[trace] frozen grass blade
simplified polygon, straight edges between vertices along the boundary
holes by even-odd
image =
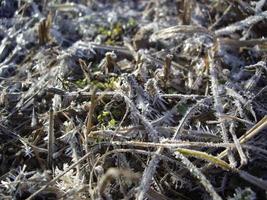
[[[230,132],[232,137],[238,153],[240,157],[241,161],[240,160],[241,166],[246,165],[248,161],[246,156],[241,146],[240,142],[237,137],[235,133],[235,129],[234,126],[235,126],[234,122],[231,122],[230,126],[229,131]]]
[[[226,27],[220,29],[215,31],[215,35],[217,36],[228,35],[233,33],[237,31],[243,30],[252,26],[261,21],[265,19],[267,19],[267,11],[263,11],[265,12],[262,12],[253,16],[250,16],[245,19],[241,21],[239,21]]]
[[[203,173],[188,159],[181,153],[177,151],[175,154],[177,158],[181,159],[181,161],[190,172],[193,176],[197,178],[206,190],[210,195],[213,200],[222,200],[222,199],[217,193],[214,188],[211,184],[207,179]]]
[[[223,109],[222,100],[219,94],[219,90],[218,69],[218,61],[214,60],[216,59],[216,46],[213,47],[213,48],[209,50],[208,54],[209,64],[210,76],[211,88],[214,101],[214,108],[216,113],[215,114],[219,121],[220,122],[221,134],[223,141],[223,142],[228,143],[230,142],[228,135],[227,126],[224,118],[220,117],[225,114],[224,113]],[[232,166],[236,166],[236,162],[232,153],[228,148],[228,158]]]
[[[178,139],[176,138],[178,137],[180,133],[181,135],[182,130],[186,123],[188,119],[198,111],[200,110],[201,106],[204,106],[205,105],[205,101],[206,101],[210,98],[206,98],[202,100],[201,100],[191,107],[190,107],[183,117],[180,121],[178,126],[172,138],[172,140]]]

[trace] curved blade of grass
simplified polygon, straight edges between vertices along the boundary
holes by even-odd
[[[208,154],[204,152],[193,150],[182,148],[177,148],[176,151],[186,156],[189,156],[201,159],[209,162],[215,165],[220,167],[225,170],[229,171],[233,171],[234,169],[226,162],[212,155]]]

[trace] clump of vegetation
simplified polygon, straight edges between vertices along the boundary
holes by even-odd
[[[224,199],[249,200],[266,198],[267,182],[267,146],[266,142],[267,110],[266,87],[267,79],[266,50],[267,5],[266,1],[241,1],[164,0],[144,1],[129,0],[97,1],[72,0],[66,1],[32,1],[2,0],[0,4],[0,88],[0,110],[1,114],[0,129],[0,199],[183,199],[212,199],[217,200]]]
[[[108,45],[114,45],[119,42],[121,42],[125,34],[127,34],[131,31],[133,31],[136,29],[137,25],[136,19],[130,18],[125,22],[119,21],[115,23],[108,27],[102,26],[101,25],[98,29],[98,34],[105,36],[104,43]]]

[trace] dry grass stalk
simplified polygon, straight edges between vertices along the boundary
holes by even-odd
[[[254,137],[261,131],[266,128],[267,124],[267,116],[266,116],[263,118],[255,125],[243,135],[239,138],[239,141],[241,145],[245,143],[250,140],[250,139]],[[227,150],[224,150],[224,151],[220,153],[217,157],[220,159],[222,159],[226,157],[227,155]],[[212,165],[207,165],[207,166],[202,169],[204,170],[208,169],[208,168]]]
[[[173,58],[173,56],[169,54],[166,56],[164,68],[163,71],[163,73],[165,81],[164,83],[167,84],[167,82],[168,82],[171,70],[171,62]]]
[[[267,39],[254,39],[242,40],[238,40],[227,38],[218,38],[218,42],[223,45],[229,45],[229,46],[241,48],[242,47],[254,47],[255,45],[259,45],[260,47],[262,46],[266,46],[267,42]]]
[[[90,68],[92,64],[93,63],[89,63],[89,65],[87,66],[84,60],[80,59],[79,58],[79,63],[81,68],[88,83],[90,83],[92,78],[92,76],[90,72]]]
[[[216,166],[218,166],[225,170],[229,171],[233,169],[232,168],[229,164],[222,160],[216,157],[211,155],[204,152],[189,149],[179,148],[175,150],[182,154],[186,156],[188,156],[202,159],[207,161]]]
[[[264,116],[259,122],[243,135],[239,138],[241,144],[245,143],[250,140],[250,139],[254,137],[261,131],[267,127],[267,116]]]
[[[183,25],[189,25],[191,21],[192,9],[193,11],[194,6],[193,4],[195,3],[194,0],[180,0],[182,1],[177,0],[177,6],[178,16],[181,20]]]
[[[93,125],[93,115],[96,107],[97,101],[96,92],[96,88],[93,88],[91,98],[90,104],[90,108],[87,115],[86,120],[86,129],[84,131],[84,146],[86,154],[90,153],[89,152],[88,145],[89,140],[87,139],[91,136],[89,136],[91,132]],[[89,163],[89,160],[88,161]]]
[[[38,27],[39,44],[42,45],[43,45],[49,42],[50,38],[50,37],[49,33],[52,22],[52,16],[50,13],[45,20],[44,18],[40,23]]]
[[[73,97],[74,99],[79,98],[81,98],[86,99],[91,98],[92,94],[91,92],[70,92],[72,93],[53,87],[51,87],[46,89],[46,91],[50,93],[55,94],[62,96],[69,97]],[[164,93],[166,94],[161,94],[161,97],[168,99],[194,99],[192,100],[198,99],[202,99],[207,97],[211,97],[209,95],[205,96],[207,95],[189,94],[168,94]],[[108,98],[113,98],[117,93],[118,92],[110,91],[105,91],[103,92],[96,92],[96,94],[95,94],[97,97],[104,96]]]

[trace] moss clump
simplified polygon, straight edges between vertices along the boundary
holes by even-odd
[[[103,129],[110,129],[116,126],[117,122],[113,117],[111,113],[112,112],[107,111],[103,111],[102,113],[97,116],[97,119],[100,125]]]
[[[118,22],[114,24],[111,28],[107,27],[102,27],[104,26],[99,27],[98,32],[100,34],[106,37],[105,43],[109,45],[114,45],[116,41],[120,41],[121,39],[121,37],[124,31],[121,23]]]
[[[86,78],[82,79],[80,79],[76,81],[75,80],[75,84],[78,86],[76,87],[83,88],[87,85],[88,85],[88,82]]]
[[[105,41],[105,44],[110,45],[115,45],[115,43],[120,41],[122,40],[122,36],[126,33],[131,32],[137,27],[137,23],[135,19],[131,18],[129,18],[127,22],[121,22],[119,21],[115,23],[110,27],[100,26],[98,29],[98,34],[100,34],[106,37]]]

